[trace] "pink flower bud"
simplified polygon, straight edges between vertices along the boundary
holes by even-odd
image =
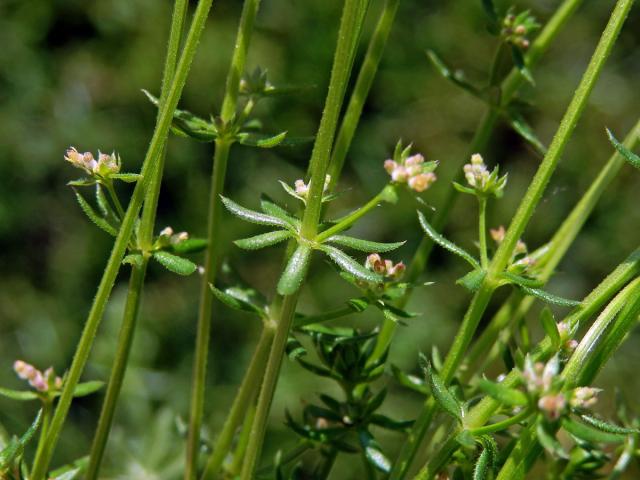
[[[404,165],[408,167],[413,166],[418,166],[424,163],[424,159],[423,155],[419,154],[416,154],[409,157],[405,160]]]
[[[406,168],[402,166],[398,166],[392,171],[391,176],[393,181],[401,183],[406,182],[409,176],[409,174]]]
[[[424,191],[432,185],[435,182],[436,178],[435,174],[431,172],[416,175],[410,178],[408,182],[410,188],[419,193]]]
[[[387,173],[391,175],[394,170],[398,165],[394,160],[388,159],[384,161],[384,168],[387,172]]]

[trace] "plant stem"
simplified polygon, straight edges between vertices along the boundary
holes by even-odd
[[[387,185],[375,196],[363,206],[352,212],[342,219],[336,224],[324,231],[318,234],[315,239],[316,242],[322,242],[330,237],[350,228],[352,225],[382,202],[394,195],[395,186]]]
[[[112,181],[102,183],[106,188],[115,207],[119,219],[124,218],[125,213],[117,195],[114,188]]]
[[[105,398],[92,444],[87,472],[86,480],[97,479],[106,446],[128,362],[140,306],[148,259],[145,254],[141,266],[132,266],[128,293],[113,364]],[[176,0],[174,7],[164,68],[159,106],[166,102],[171,80],[174,76],[187,8],[187,0]],[[165,154],[163,150],[157,161],[158,167],[149,181],[145,196],[143,212],[139,232],[139,246],[145,251],[151,247],[156,213],[164,164]],[[117,202],[113,186],[109,183],[109,190]]]
[[[258,463],[266,430],[266,424],[282,361],[284,351],[295,312],[298,297],[298,293],[284,297],[278,317],[279,319],[275,335],[267,361],[267,365],[259,396],[256,412],[240,478],[242,480],[250,480],[254,478],[254,473]]]
[[[503,430],[522,421],[527,418],[533,413],[532,409],[528,408],[523,410],[517,414],[512,417],[506,419],[502,421],[480,427],[469,429],[469,432],[476,436],[492,433],[498,432]]]
[[[246,410],[246,414],[242,428],[239,434],[237,445],[234,452],[232,462],[228,469],[230,475],[236,477],[240,474],[244,457],[246,452],[256,411],[255,404],[252,403]]]
[[[53,408],[53,400],[47,399],[43,401],[42,414],[42,424],[40,428],[40,434],[37,447],[36,452],[34,459],[34,466],[36,462],[37,463],[41,456],[46,442],[52,414]]]
[[[521,236],[542,196],[586,105],[591,92],[611,51],[634,0],[618,0],[607,25],[576,91],[565,113],[548,151],[539,167],[526,192],[496,253],[489,264],[485,278],[474,296],[461,326],[447,355],[441,373],[442,380],[449,383],[453,377],[471,341],[483,314],[494,291],[499,274],[506,268],[517,242]],[[418,445],[411,446],[409,454],[413,457]],[[414,437],[421,440],[427,428]]]
[[[232,443],[235,432],[244,419],[246,413],[255,398],[261,382],[268,355],[274,336],[274,329],[265,325],[262,331],[259,341],[248,368],[223,427],[216,441],[214,449],[209,459],[202,480],[213,480],[219,471]]]
[[[380,63],[397,11],[400,0],[386,0],[383,9],[371,38],[352,93],[333,148],[331,161],[328,172],[331,177],[328,190],[333,191],[341,174],[345,160],[362,113],[363,107],[372,85]]]
[[[329,163],[331,150],[346,89],[353,63],[354,54],[369,0],[346,0],[344,5],[326,101],[310,160],[309,169],[311,173],[309,190],[300,232],[302,237],[308,241],[316,238],[322,207],[322,200],[325,177]],[[252,480],[259,461],[264,439],[269,411],[279,375],[280,368],[290,328],[293,322],[299,291],[282,299],[276,298],[273,304],[280,304],[278,311],[276,332],[267,364],[267,368],[258,399],[256,414],[240,480]]]
[[[157,167],[157,161],[162,152],[165,140],[168,134],[173,115],[186,80],[211,4],[213,0],[200,0],[196,9],[183,52],[170,88],[166,104],[162,106],[150,144],[144,160],[141,172],[143,179],[137,183],[114,244],[85,325],[60,398],[52,420],[47,442],[39,461],[35,464],[31,480],[43,480],[45,476],[73,397],[74,390],[79,380],[89,355],[103,312],[112,289],[136,219],[143,202],[146,188]]]
[[[479,244],[481,263],[482,268],[485,269],[489,266],[486,235],[486,213],[487,199],[484,197],[478,197],[479,205]]]
[[[185,480],[192,480],[196,478],[198,465],[198,454],[200,450],[200,432],[204,410],[207,364],[209,349],[213,299],[209,287],[215,280],[219,251],[219,233],[222,208],[220,196],[223,192],[229,153],[233,140],[220,137],[216,140],[211,181],[208,213],[207,236],[209,242],[206,253],[205,268],[201,285],[191,392],[190,415],[186,454]],[[236,113],[240,78],[244,71],[247,53],[260,0],[245,0],[240,20],[233,54],[226,81],[225,93],[221,113],[222,120],[226,124],[231,122]]]

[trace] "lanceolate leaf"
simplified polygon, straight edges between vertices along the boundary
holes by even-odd
[[[581,419],[586,423],[591,426],[604,432],[620,435],[624,435],[635,434],[640,433],[640,430],[633,428],[627,428],[612,424],[596,418],[589,415],[581,415]]]
[[[420,378],[414,375],[407,374],[398,367],[393,364],[391,367],[393,375],[400,384],[412,390],[422,394],[427,395],[429,391],[424,381]]]
[[[554,432],[548,431],[544,422],[538,421],[536,424],[536,431],[537,437],[541,445],[551,454],[558,458],[567,459],[568,457],[562,446],[555,437]]]
[[[258,147],[263,148],[272,148],[281,144],[285,139],[287,133],[286,131],[279,134],[273,135],[269,135],[253,133],[242,133],[238,134],[239,143],[246,145]]]
[[[370,282],[382,282],[383,280],[382,276],[368,269],[346,254],[337,248],[326,245],[322,245],[318,248],[326,253],[332,260],[344,270],[362,280]]]
[[[36,392],[27,390],[28,391],[24,391],[2,388],[0,386],[0,396],[4,396],[13,400],[24,401],[28,401],[40,398]]]
[[[562,422],[562,427],[568,432],[574,436],[582,440],[593,443],[618,443],[623,442],[628,434],[619,434],[609,433],[593,427],[584,423],[582,423],[570,418],[565,418]]]
[[[264,225],[269,225],[278,226],[286,228],[290,225],[282,219],[269,215],[268,215],[245,208],[225,197],[221,196],[221,199],[226,208],[232,213],[242,219],[249,222]]]
[[[479,268],[468,273],[456,281],[456,283],[461,285],[474,293],[480,286],[486,275],[486,271]]]
[[[398,248],[407,242],[403,242],[383,243],[359,239],[352,237],[340,235],[335,235],[325,240],[328,242],[340,245],[364,252],[371,253],[381,253],[390,251]]]
[[[447,387],[440,377],[432,367],[430,362],[425,357],[422,362],[426,364],[425,369],[425,373],[431,389],[432,394],[440,407],[459,421],[461,422],[464,415],[464,410],[462,405],[454,395]]]
[[[536,151],[542,155],[545,155],[547,150],[543,143],[538,139],[530,125],[526,121],[518,112],[511,112],[508,114],[508,120],[510,125],[522,138],[535,148]]]
[[[479,456],[474,469],[473,476],[473,480],[488,480],[492,477],[490,475],[491,467],[492,462],[493,464],[492,454],[491,450],[484,448]]]
[[[123,181],[127,183],[132,183],[138,181],[142,179],[142,175],[133,173],[119,173],[115,174],[110,174],[109,177],[113,179],[117,179]]]
[[[277,288],[278,292],[282,295],[290,295],[294,293],[299,289],[308,269],[312,251],[311,247],[306,244],[301,244],[296,249],[289,260],[287,265],[279,280]]]
[[[234,243],[240,248],[248,250],[255,250],[274,245],[292,237],[292,232],[285,230],[276,230],[278,231],[273,231],[243,239],[235,240]]]
[[[476,259],[462,248],[449,241],[436,231],[427,221],[423,213],[418,211],[418,216],[420,224],[427,235],[437,244],[464,259],[473,266],[474,269],[480,269],[480,264]]]
[[[81,207],[83,211],[92,222],[97,226],[114,237],[117,236],[117,230],[106,220],[98,215],[90,204],[76,191],[75,193],[77,200]]]
[[[288,223],[295,228],[299,228],[301,221],[289,214],[286,210],[275,203],[265,196],[262,196],[260,205],[263,212],[267,214],[280,219]]]
[[[42,415],[42,410],[40,410],[35,420],[26,432],[18,439],[14,437],[0,453],[0,474],[5,473],[7,469],[11,467],[14,462],[23,454],[25,446],[32,438],[40,426]]]
[[[532,288],[536,288],[541,286],[544,284],[538,280],[530,278],[523,277],[512,273],[507,271],[505,271],[500,275],[506,282],[515,284],[520,286]]]
[[[239,289],[231,289],[221,290],[212,285],[209,285],[215,297],[223,303],[233,309],[256,314],[262,317],[266,314],[260,307],[251,303],[249,297]]]
[[[527,286],[519,286],[526,294],[533,296],[542,300],[548,303],[556,304],[556,305],[568,307],[574,307],[580,305],[581,302],[557,296],[549,293],[540,289],[525,287]]]
[[[100,381],[89,381],[87,382],[79,383],[74,390],[73,397],[81,397],[89,395],[99,390],[104,386],[104,382]]]
[[[610,141],[618,152],[632,165],[640,170],[640,156],[632,152],[616,139],[612,133],[609,129],[606,130]]]
[[[445,78],[453,83],[457,86],[465,90],[481,100],[486,100],[479,89],[464,79],[463,75],[460,72],[452,71],[438,55],[432,50],[427,50],[426,54],[428,58],[440,74]]]
[[[205,250],[207,247],[208,243],[207,239],[201,238],[189,238],[189,239],[181,241],[175,244],[171,244],[169,248],[175,253],[182,254],[196,253]]]
[[[486,393],[493,398],[504,405],[509,406],[524,406],[528,404],[528,398],[524,393],[518,390],[507,387],[500,383],[496,383],[482,378],[479,383],[479,387]]]
[[[512,57],[515,65],[518,69],[521,75],[528,81],[533,85],[536,85],[532,75],[530,71],[526,65],[525,58],[521,50],[515,46],[511,46]]]
[[[550,339],[554,348],[556,350],[560,347],[561,341],[560,333],[556,322],[554,317],[551,311],[547,306],[542,311],[540,315],[541,322],[543,326],[544,330],[546,334]]]
[[[191,261],[165,251],[158,251],[153,253],[153,258],[170,271],[177,274],[187,276],[185,275],[190,275],[197,270],[197,265]]]
[[[123,264],[129,264],[131,265],[139,268],[143,266],[144,260],[142,254],[138,253],[132,253],[125,256],[122,261]]]
[[[385,473],[389,473],[391,469],[391,463],[381,450],[380,447],[371,434],[367,431],[363,430],[359,432],[359,439],[365,455],[365,457],[369,463],[377,469]]]

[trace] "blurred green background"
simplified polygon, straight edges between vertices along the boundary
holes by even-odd
[[[79,176],[62,158],[66,147],[121,153],[126,172],[138,170],[153,128],[155,111],[139,90],[144,88],[157,93],[171,7],[171,1],[133,0],[3,0],[0,9],[0,386],[23,387],[11,369],[14,359],[24,359],[43,369],[52,364],[59,372],[67,369],[111,246],[111,238],[86,221],[66,182]],[[431,47],[478,84],[484,82],[497,40],[488,34],[479,1],[403,0],[339,187],[347,192],[331,208],[336,215],[364,202],[387,181],[382,165],[400,137],[440,165],[437,184],[422,197],[437,209],[463,159],[484,105],[437,75],[423,53]],[[104,470],[108,478],[176,478],[183,447],[175,432],[175,417],[187,415],[199,277],[179,278],[154,265],[149,271],[138,330]],[[289,130],[293,136],[312,135],[317,127],[326,89],[342,2],[321,0],[263,0],[247,66],[267,68],[273,83],[317,85],[304,95],[265,101],[257,112],[271,131]],[[637,47],[640,18],[637,8],[631,15],[556,174],[523,239],[533,248],[543,243],[558,226],[612,152],[603,130],[606,125],[622,138],[640,115],[640,51]],[[637,194],[640,176],[626,166],[597,208],[560,268],[549,289],[559,294],[579,299],[637,245],[640,217]],[[522,94],[534,104],[527,116],[541,140],[548,143],[576,86],[614,1],[586,1],[534,73],[538,88],[525,87]],[[470,295],[453,282],[465,272],[465,265],[436,248],[426,279],[436,284],[416,291],[409,309],[422,313],[399,331],[391,353],[392,362],[406,369],[415,369],[418,352],[448,347]],[[212,145],[171,137],[158,218],[158,230],[167,225],[199,237],[204,234]],[[261,329],[258,320],[216,304],[206,408],[208,425],[212,432],[219,430]],[[241,5],[240,0],[216,0],[180,105],[205,117],[219,108]],[[261,150],[238,146],[232,150],[226,194],[244,205],[255,207],[261,191],[291,205],[276,180],[291,182],[304,174],[311,147]],[[501,125],[484,155],[489,166],[498,162],[510,176],[506,196],[490,210],[490,226],[507,223],[541,158],[508,129]],[[295,438],[283,425],[285,407],[296,413],[319,392],[334,389],[286,360],[273,408],[264,458],[271,458],[277,446],[293,445]],[[254,286],[271,297],[281,260],[281,247],[244,255],[230,241],[260,230],[225,214],[223,234],[226,258]],[[357,225],[357,234],[379,241],[408,240],[392,258],[408,261],[421,237],[415,215],[416,203],[407,195],[397,206],[379,208]],[[633,402],[640,395],[638,335],[633,334],[597,381],[606,389],[598,408],[610,413],[614,386]],[[126,292],[127,267],[122,269],[83,379],[107,379]],[[56,465],[86,454],[103,395],[99,394],[76,401],[57,451]],[[351,288],[322,261],[315,262],[299,310],[314,313],[341,304]],[[445,233],[466,248],[474,249],[476,206],[472,198],[461,198]],[[38,406],[0,398],[0,423],[10,432],[20,433],[32,419]],[[383,410],[397,417],[412,418],[422,400],[386,379],[392,391]],[[543,23],[560,2],[556,0],[516,1],[518,8],[529,7]],[[349,321],[367,329],[382,321],[378,314],[368,312]],[[346,459],[338,462],[333,478],[359,478]],[[373,0],[363,38],[367,40],[383,1]],[[400,439],[383,436],[383,445],[392,453]],[[130,191],[126,186],[119,191],[124,200]]]

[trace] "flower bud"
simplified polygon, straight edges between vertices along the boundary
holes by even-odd
[[[305,182],[301,179],[299,179],[294,182],[295,192],[297,195],[303,198],[306,198],[309,190],[309,186],[305,184]]]
[[[415,191],[420,193],[424,191],[430,187],[434,183],[436,179],[436,175],[432,172],[422,173],[411,177],[408,182],[409,187]]]
[[[175,234],[174,233],[173,229],[169,226],[167,226],[159,233],[160,237],[170,237]]]
[[[500,225],[497,229],[490,229],[490,234],[492,239],[499,245],[504,240],[506,231],[505,230],[504,226]]]
[[[402,183],[407,181],[409,174],[407,170],[404,166],[398,166],[392,171],[391,175],[392,181]]]
[[[394,160],[388,159],[384,161],[384,168],[390,176],[392,173],[398,165]]]
[[[545,395],[540,398],[538,402],[538,408],[545,413],[546,416],[551,420],[557,420],[561,416],[565,409],[567,404],[565,396],[561,393],[555,394]]]
[[[597,401],[597,396],[601,391],[601,389],[588,387],[579,387],[574,389],[572,399],[571,397],[570,403],[572,407],[586,409],[592,407]]]

